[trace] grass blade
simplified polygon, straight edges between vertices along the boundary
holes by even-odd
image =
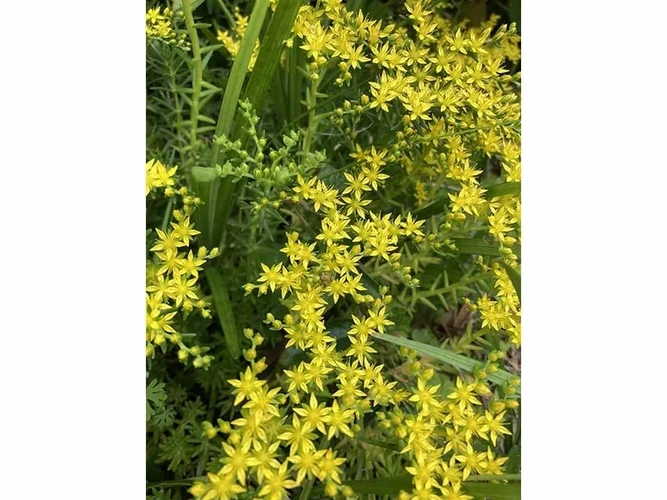
[[[475,499],[482,500],[486,498],[492,500],[520,500],[520,483],[498,484],[483,482],[493,479],[498,480],[507,479],[520,481],[520,474],[503,476],[470,476],[463,485],[463,489],[466,494],[474,495]],[[412,476],[408,474],[393,477],[343,481],[345,485],[351,487],[356,494],[398,495],[401,490],[409,492],[413,490]]]
[[[223,98],[216,128],[216,137],[224,134],[229,135],[231,130],[237,106],[248,69],[249,63],[269,6],[269,0],[257,0],[251,14],[249,23],[240,45],[237,55],[234,60]],[[214,143],[210,166],[214,168],[217,162],[217,157],[220,146]]]
[[[257,0],[252,11],[249,23],[240,45],[238,53],[234,60],[223,98],[215,130],[215,136],[230,135],[239,99],[248,69],[249,63],[269,6],[269,0]],[[225,224],[219,220],[220,211],[218,199],[224,200],[229,197],[219,196],[222,189],[221,184],[231,184],[231,179],[223,180],[217,178],[209,183],[197,183],[196,190],[204,203],[202,214],[199,218],[200,223],[201,239],[208,246],[218,246],[222,232],[220,226]],[[214,142],[210,162],[210,168],[216,168],[220,146]]]
[[[476,368],[484,368],[484,363],[439,347],[436,347],[426,344],[395,336],[379,333],[374,333],[373,336],[382,340],[412,349],[422,354],[441,361],[469,373],[473,373]],[[503,370],[499,370],[494,373],[487,373],[487,377],[490,381],[500,385],[508,383],[512,379],[516,377],[512,374]],[[520,387],[517,387],[516,393],[520,395]]]
[[[454,238],[453,241],[457,248],[457,252],[463,254],[472,254],[490,256],[499,257],[501,254],[498,247],[490,244],[480,238]],[[520,258],[521,256],[521,245],[516,245],[512,247],[515,254]]]
[[[278,4],[269,24],[266,34],[262,40],[256,63],[245,90],[244,97],[250,101],[258,112],[261,108],[267,95],[267,90],[279,63],[284,46],[283,42],[290,34],[303,0],[292,0],[288,1],[282,0]]]
[[[492,200],[494,197],[508,195],[520,195],[521,191],[521,182],[506,182],[498,184],[489,187],[485,195],[488,200]]]
[[[499,484],[487,483],[470,483],[466,482],[463,486],[463,491],[467,494],[474,496],[475,499],[480,500],[484,499],[495,500],[520,500],[521,496],[521,487],[520,483]]]
[[[457,238],[453,240],[457,248],[458,253],[491,256],[499,256],[501,255],[497,246],[491,245],[482,239],[476,238]]]
[[[205,268],[205,275],[210,286],[213,297],[214,305],[220,321],[229,351],[233,358],[238,359],[241,353],[240,340],[240,335],[236,327],[235,319],[232,310],[228,291],[223,278],[218,268],[210,266]]]
[[[260,109],[266,97],[269,85],[277,68],[283,48],[283,41],[289,36],[297,14],[303,0],[279,1],[260,45],[259,53],[243,94],[244,99],[248,99],[256,110]],[[248,62],[261,27],[268,5],[268,0],[257,0],[250,19],[250,23],[242,42],[240,49],[234,64],[223,102],[218,129],[215,135],[228,134],[235,140],[240,134],[241,129],[239,124],[232,130],[234,114],[247,68],[247,61],[243,67],[243,74],[233,81],[237,76],[234,72],[251,27],[255,29],[255,37],[247,40],[246,50]],[[233,193],[243,185],[243,181],[233,184],[231,177],[212,181],[209,202],[209,224],[210,238],[208,242],[211,246],[217,245],[222,239],[228,218],[237,200]],[[214,146],[214,151],[211,161],[211,166],[216,167],[218,146]],[[233,82],[235,86],[232,93],[228,88]],[[229,101],[225,109],[225,102],[230,92]]]

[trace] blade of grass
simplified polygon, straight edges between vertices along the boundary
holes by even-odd
[[[231,305],[228,291],[223,278],[218,268],[211,266],[207,266],[205,270],[205,275],[210,286],[216,311],[220,321],[230,354],[233,358],[238,359],[241,353],[240,342],[240,335],[236,327],[236,324]]]
[[[490,256],[501,256],[498,247],[491,245],[482,239],[472,238],[458,238],[453,240],[457,248],[458,253],[483,255]]]
[[[506,476],[483,476],[479,476],[479,480],[474,476],[470,476],[463,486],[465,492],[473,495],[477,498],[482,499],[487,498],[493,500],[516,500],[520,499],[520,483],[515,482],[508,484],[495,484],[483,482],[493,479],[500,480]],[[412,491],[413,487],[412,478],[410,474],[391,477],[362,480],[352,480],[344,481],[343,485],[351,487],[356,494],[396,495],[401,491]]]
[[[256,0],[254,7],[251,14],[249,23],[239,47],[237,55],[234,60],[223,98],[216,128],[216,137],[225,134],[230,134],[239,99],[248,69],[253,50],[258,39],[269,5],[269,0]],[[215,167],[219,150],[219,144],[213,144],[210,166]]]
[[[521,193],[521,182],[506,182],[504,183],[496,184],[488,188],[487,192],[485,194],[486,199],[490,200],[497,196],[501,196]]]
[[[379,333],[372,333],[373,337],[398,345],[412,349],[422,354],[444,362],[468,373],[473,373],[476,368],[484,368],[484,363],[459,354],[456,354],[448,350],[441,348],[395,336]],[[503,370],[499,370],[494,373],[487,373],[488,380],[500,385],[507,383],[516,376]],[[516,393],[520,395],[520,387],[517,387]]]
[[[266,34],[262,40],[256,63],[245,90],[244,97],[249,100],[258,112],[261,108],[267,95],[267,91],[275,71],[278,66],[284,46],[283,41],[288,38],[302,4],[304,0],[292,0],[288,2],[280,1],[270,21]]]
[[[503,480],[512,481],[521,481],[521,474],[517,473],[512,474],[492,475],[472,475],[467,478],[465,482],[480,482],[499,481]]]
[[[295,0],[288,2],[279,2],[262,40],[255,64],[243,94],[244,99],[248,99],[256,111],[261,108],[279,61],[283,46],[283,41],[289,36],[297,14],[303,0]],[[231,178],[217,179],[211,183],[209,210],[210,245],[216,245],[221,242],[226,226],[227,220],[233,208],[236,198],[233,194],[243,188],[244,180],[234,184]],[[232,105],[230,96],[229,110],[221,109],[222,125],[216,131],[216,135],[226,134],[235,139],[240,135],[241,129],[239,124],[232,130],[233,118]],[[253,22],[253,17],[257,17],[257,36],[267,9],[263,8],[261,18],[254,15],[260,6],[268,5],[268,0],[257,0],[248,28],[244,37],[229,80],[235,77],[234,69]],[[242,77],[234,91],[233,111],[235,111],[241,90]],[[214,146],[214,152],[210,166],[215,167],[217,160],[218,146]],[[247,47],[249,60],[256,38],[255,36]],[[247,62],[244,67],[243,77],[247,69]],[[224,98],[222,108],[225,108]]]
[[[520,500],[521,496],[521,487],[520,483],[499,484],[485,483],[470,483],[466,482],[463,486],[463,491],[467,494],[471,495],[475,498],[479,499],[500,500]]]
[[[252,11],[249,23],[240,45],[238,53],[234,60],[223,98],[216,126],[215,135],[220,136],[224,134],[229,136],[232,129],[232,125],[254,47],[257,41],[269,7],[269,0],[257,0]],[[227,205],[231,205],[231,195],[234,188],[231,178],[220,179],[216,178],[208,185],[203,185],[204,189],[198,192],[207,194],[202,199],[207,205],[208,226],[202,230],[204,240],[210,246],[214,246],[219,244],[228,213]],[[210,167],[214,169],[217,163],[220,146],[214,142],[212,149]]]
[[[471,254],[491,256],[501,256],[499,249],[495,246],[488,243],[484,240],[479,238],[454,238],[453,241],[457,248],[457,252],[463,254]],[[521,255],[521,245],[517,245],[512,248],[516,254],[520,259]]]

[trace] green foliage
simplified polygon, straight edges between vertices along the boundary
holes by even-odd
[[[146,388],[146,417],[147,421],[151,419],[152,416],[156,415],[156,412],[160,413],[164,413],[164,403],[167,397],[164,388],[164,383],[157,383],[155,379],[153,379]]]

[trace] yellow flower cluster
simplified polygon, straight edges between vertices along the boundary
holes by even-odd
[[[175,177],[177,167],[168,168],[159,161],[151,160],[146,164],[146,196],[154,191],[160,191],[166,196],[173,199],[180,198],[183,209],[175,209],[170,213],[173,220],[167,227],[155,230],[156,236],[154,245],[150,248],[151,256],[146,265],[147,276],[146,295],[146,356],[154,357],[156,346],[166,351],[167,342],[179,347],[178,358],[184,363],[192,356],[194,367],[208,367],[213,357],[204,354],[208,348],[196,346],[188,347],[183,340],[188,334],[177,331],[178,313],[186,317],[196,308],[203,317],[210,318],[209,303],[202,298],[202,294],[197,285],[199,274],[205,262],[219,255],[219,250],[215,248],[209,252],[205,247],[200,247],[195,255],[189,248],[198,232],[194,227],[191,217],[195,209],[202,201],[198,198],[193,196],[186,187],[178,187]]]
[[[307,359],[283,371],[278,378],[280,385],[273,387],[259,376],[268,367],[264,358],[258,359],[256,349],[265,339],[251,330],[245,331],[253,346],[243,352],[250,365],[236,380],[229,380],[241,416],[230,422],[219,420],[217,427],[205,423],[207,435],[225,434],[223,465],[217,473],[208,473],[209,482],[197,482],[189,491],[202,500],[231,499],[244,492],[271,500],[282,500],[290,495],[287,491],[299,487],[309,488],[315,480],[323,483],[327,496],[352,495],[350,488],[343,485],[346,450],[354,449],[349,440],[359,436],[365,415],[375,413],[379,427],[363,429],[366,435],[374,433],[385,442],[399,441],[404,468],[413,476],[414,491],[405,498],[472,498],[461,493],[462,483],[473,474],[501,474],[505,458],[497,456],[494,450],[498,437],[509,432],[504,425],[506,409],[516,408],[516,400],[493,396],[486,382],[486,372],[496,371],[499,354],[469,380],[458,379],[455,388],[443,394],[438,384],[429,384],[436,371],[416,360],[416,353],[405,350],[407,377],[404,389],[392,372],[373,362],[373,333],[385,333],[392,324],[386,309],[393,299],[384,285],[371,292],[363,282],[364,270],[380,262],[388,262],[392,270],[409,283],[411,270],[400,266],[400,250],[403,240],[422,241],[422,223],[410,215],[393,217],[366,210],[364,203],[389,177],[382,171],[384,152],[373,149],[356,152],[364,166],[345,174],[346,182],[342,192],[319,179],[298,177],[291,201],[306,205],[321,217],[320,231],[309,239],[296,232],[287,233],[283,252],[287,259],[272,266],[263,264],[258,282],[246,284],[246,293],[279,293],[288,312],[280,319],[269,313],[264,321],[272,330],[285,332],[288,348],[293,346],[307,355]],[[336,339],[325,323],[325,312],[340,302],[351,306],[351,325],[344,340]],[[352,211],[346,198],[358,201]],[[487,398],[487,410],[483,410],[481,399]],[[488,443],[480,452],[479,443]]]
[[[294,30],[311,60],[309,69],[314,80],[322,69],[336,61],[341,72],[337,84],[349,83],[352,79],[352,71],[368,64],[377,67],[377,76],[369,81],[369,93],[361,95],[359,100],[362,111],[402,117],[394,135],[384,148],[391,151],[385,161],[401,165],[414,187],[415,198],[420,205],[431,200],[446,186],[457,183],[457,191],[448,193],[449,207],[442,229],[445,236],[472,219],[485,221],[506,262],[518,271],[516,246],[520,241],[520,197],[512,194],[488,199],[480,180],[483,170],[475,165],[500,164],[502,182],[520,182],[520,105],[518,91],[520,74],[510,76],[505,66],[505,61],[517,62],[519,58],[519,38],[514,27],[498,26],[497,16],[477,27],[454,26],[438,12],[437,4],[428,0],[405,0],[405,8],[409,25],[383,24],[347,10],[339,0],[324,0],[319,8],[308,6],[302,8]],[[485,323],[491,328],[506,332],[514,344],[520,345],[520,309],[517,296],[504,270],[496,268],[498,301],[482,301],[478,304]],[[345,108],[338,111],[338,125],[344,125]],[[357,161],[371,163],[374,159],[353,154]],[[354,141],[357,134],[346,127]],[[497,319],[488,323],[486,315]],[[355,143],[358,152],[362,147]]]
[[[169,7],[162,9],[158,6],[149,10],[146,14],[146,34],[148,38],[155,38],[160,39],[177,46],[185,48],[189,48],[189,43],[185,34],[178,34],[174,28],[174,20],[175,14]],[[178,16],[182,16],[182,12],[179,12]]]

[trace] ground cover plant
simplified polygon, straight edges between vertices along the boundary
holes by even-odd
[[[147,496],[154,499],[353,498],[447,499],[520,498],[520,272],[521,214],[520,191],[520,39],[515,22],[516,3],[420,0],[381,1],[303,0],[183,0],[168,4],[148,1],[146,18],[147,94],[146,232]]]

